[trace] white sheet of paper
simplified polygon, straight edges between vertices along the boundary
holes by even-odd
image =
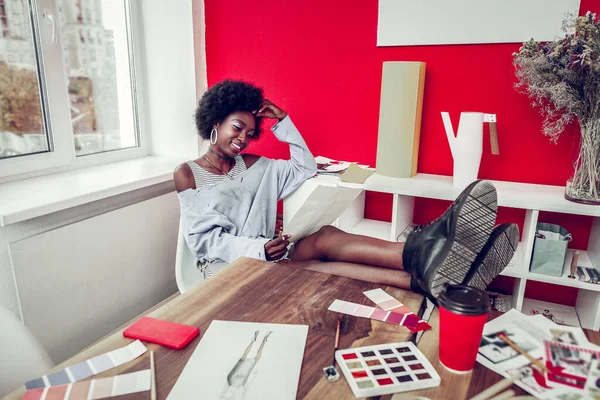
[[[587,380],[585,388],[585,392],[588,398],[596,400],[596,399],[600,399],[600,387],[597,385],[600,380],[600,360],[595,359],[592,363],[590,369],[590,373]]]
[[[549,340],[571,345],[589,348],[598,349],[599,347],[592,344],[587,338],[581,327],[577,327],[557,324],[542,315],[535,315],[531,316],[527,316],[527,320],[533,325],[543,330],[544,332],[544,340]]]
[[[296,398],[300,373],[308,331],[308,325],[294,325],[223,321],[214,320],[209,327],[191,356],[169,395],[167,400],[184,400],[193,399],[214,400],[283,400]],[[244,363],[228,381],[228,377],[253,339],[257,330],[259,333]],[[263,348],[260,358],[255,360],[264,337],[270,330],[271,332]],[[241,383],[247,377],[246,384]],[[229,381],[235,382],[232,386]]]
[[[316,232],[323,226],[332,224],[356,198],[360,194],[362,190],[349,188],[333,187],[318,185],[303,204],[283,230],[285,234],[291,235],[290,242],[295,242],[311,234]]]

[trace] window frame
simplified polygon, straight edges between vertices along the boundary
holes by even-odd
[[[42,153],[24,155],[0,160],[0,183],[58,172],[117,162],[150,155],[150,140],[148,116],[148,104],[145,89],[146,72],[144,67],[143,26],[141,0],[124,0],[126,17],[128,21],[128,39],[130,74],[134,127],[137,132],[138,146],[79,156],[75,155],[74,139],[70,113],[70,104],[65,80],[51,78],[64,74],[61,42],[58,34],[59,26],[54,26],[56,38],[55,43],[52,42],[53,25],[45,15],[57,15],[55,0],[24,0],[29,8],[34,38],[34,49],[38,63],[37,70],[42,112],[50,150]],[[55,24],[60,23],[55,17]]]

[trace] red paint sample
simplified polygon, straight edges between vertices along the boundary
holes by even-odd
[[[387,322],[391,324],[400,325],[405,315],[392,312],[391,312],[386,321]]]
[[[415,329],[419,326],[419,321],[421,320],[419,316],[415,314],[408,314],[404,322],[404,326]]]
[[[381,378],[383,379],[378,379],[377,381],[381,386],[393,384],[393,381],[389,378]]]
[[[418,364],[413,364],[409,366],[411,370],[420,370],[425,368],[420,363]]]
[[[410,328],[408,329],[412,332],[418,332],[423,330],[427,330],[431,329],[431,326],[424,321],[422,320],[421,319],[418,323],[416,328]]]
[[[345,360],[353,359],[357,359],[358,358],[356,354],[352,353],[348,353],[350,354],[343,354],[342,357]]]
[[[366,372],[364,371],[356,371],[351,373],[354,378],[363,378],[368,376]]]

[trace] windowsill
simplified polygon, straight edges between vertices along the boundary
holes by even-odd
[[[38,217],[129,192],[145,188],[154,185],[171,181],[174,169],[182,161],[172,158],[148,156],[141,158],[81,169],[62,172],[6,183],[0,185],[0,227]]]

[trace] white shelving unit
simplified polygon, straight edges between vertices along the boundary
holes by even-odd
[[[390,238],[391,223],[384,222],[380,221],[367,219],[363,219],[354,227],[350,231],[351,233],[361,235],[370,236],[381,239],[385,240],[389,240]]]
[[[564,187],[497,181],[492,181],[498,192],[498,205],[502,207],[525,209],[524,227],[518,249],[512,261],[502,274],[514,278],[513,297],[513,307],[521,311],[526,287],[528,281],[543,282],[560,286],[574,287],[579,289],[576,307],[583,327],[596,330],[600,330],[600,286],[568,278],[570,264],[573,251],[569,250],[566,258],[563,276],[555,277],[528,272],[533,250],[536,228],[540,211],[593,216],[594,220],[587,251],[580,250],[579,265],[600,267],[600,207],[586,205],[570,202],[564,199]],[[362,193],[356,199],[352,205],[340,216],[335,225],[348,232],[394,241],[407,226],[412,222],[414,209],[414,197],[420,197],[453,201],[462,190],[452,187],[452,177],[424,174],[419,174],[411,178],[390,178],[373,173],[364,184],[351,184],[342,182],[336,176],[319,176],[308,181],[284,201],[284,224],[288,222],[318,185],[323,185],[335,187],[361,189]],[[364,219],[365,191],[388,193],[393,194],[392,219],[391,223]]]

